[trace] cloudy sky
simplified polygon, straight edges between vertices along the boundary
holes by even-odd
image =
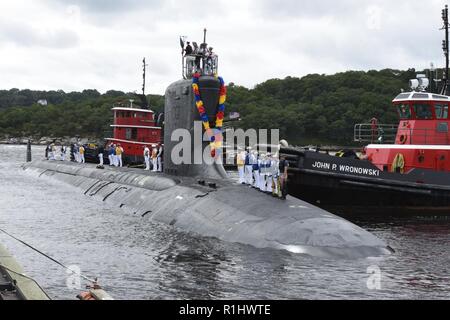
[[[181,77],[181,52],[178,36],[187,36],[188,40],[201,42],[204,28],[208,29],[207,43],[214,47],[220,58],[220,73],[226,81],[250,87],[269,78],[300,77],[310,73],[330,74],[348,70],[364,70],[388,68],[427,68],[432,61],[439,67],[444,64],[441,47],[442,33],[441,10],[447,2],[443,0],[208,0],[201,1],[158,0],[1,0],[0,5],[0,89],[21,88],[74,91],[90,88],[104,92],[108,90],[139,91],[141,86],[141,60],[146,56],[149,64],[148,92],[162,94],[170,83]]]

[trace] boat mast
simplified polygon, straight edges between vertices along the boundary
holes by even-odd
[[[148,104],[147,99],[145,94],[146,80],[146,70],[148,66],[148,64],[146,64],[146,59],[144,56],[143,61],[143,80],[142,93],[142,97],[145,102],[145,104],[144,108],[148,108]]]
[[[442,10],[442,17],[444,24],[443,30],[445,30],[445,39],[443,42],[443,46],[444,54],[446,58],[446,68],[444,74],[444,80],[442,89],[441,94],[447,95],[448,91],[449,69],[449,30],[448,9],[448,5],[445,5],[445,9]]]

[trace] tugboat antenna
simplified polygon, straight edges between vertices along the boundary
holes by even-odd
[[[143,61],[143,83],[142,92],[145,97],[146,76],[146,70],[148,66],[148,64],[146,64],[146,59],[144,56]]]
[[[444,22],[444,26],[443,28],[445,31],[445,39],[443,42],[443,48],[446,59],[446,67],[444,75],[444,81],[441,93],[445,95],[449,92],[448,91],[449,69],[449,30],[448,9],[448,5],[445,5],[445,9],[442,10],[442,18]]]

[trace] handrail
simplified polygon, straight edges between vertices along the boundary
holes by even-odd
[[[435,129],[421,128],[416,128],[398,127],[398,125],[388,124],[356,124],[354,128],[354,142],[377,143],[390,143],[411,144],[421,144],[448,145],[450,144],[449,135],[445,130],[441,132]],[[397,141],[397,136],[400,139]]]

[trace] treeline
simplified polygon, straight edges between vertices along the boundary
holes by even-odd
[[[258,85],[252,90],[231,84],[229,90],[228,110],[240,112],[243,118],[239,125],[244,128],[279,128],[281,137],[287,139],[289,143],[302,145],[311,144],[332,144],[349,145],[353,143],[353,133],[354,125],[358,123],[367,123],[374,117],[385,123],[398,123],[398,117],[392,105],[392,101],[401,89],[408,90],[408,80],[416,77],[416,71],[412,69],[405,71],[386,69],[387,70],[362,72],[352,71],[327,76],[314,74],[299,78],[288,77],[284,79],[272,79]]]
[[[111,135],[111,126],[113,119],[113,114],[111,110],[112,106],[123,106],[128,107],[130,98],[134,100],[134,106],[139,106],[143,104],[139,95],[112,90],[102,94],[95,90],[85,90],[81,92],[64,93],[63,91],[52,91],[48,92],[12,89],[7,91],[0,91],[0,136],[21,137],[31,136],[36,137],[46,136],[51,137],[75,136],[99,138]],[[158,113],[162,112],[164,107],[164,97],[157,95],[149,95],[146,100],[151,104],[151,109]],[[37,100],[46,100],[48,105],[37,104]]]
[[[284,79],[272,79],[258,85],[253,90],[229,83],[228,90],[227,113],[236,111],[241,114],[242,121],[236,122],[234,127],[264,129],[279,128],[281,136],[293,144],[342,144],[347,145],[352,143],[354,124],[359,123],[367,123],[374,116],[384,123],[398,123],[397,115],[391,104],[392,99],[403,89],[407,90],[408,80],[416,77],[416,71],[412,69],[405,71],[387,69],[379,71],[352,71],[330,75],[309,75],[302,78],[288,77]],[[111,108],[115,102],[127,104],[132,97],[139,105],[139,100],[135,95],[113,90],[102,94],[95,90],[67,93],[60,91],[41,92],[37,91],[12,89],[7,91],[0,91],[0,135],[21,136],[83,136],[102,137],[108,134],[112,120]],[[164,96],[153,95],[147,97],[153,110],[157,112],[163,112]],[[42,106],[35,103],[41,99],[47,99],[48,105]]]

